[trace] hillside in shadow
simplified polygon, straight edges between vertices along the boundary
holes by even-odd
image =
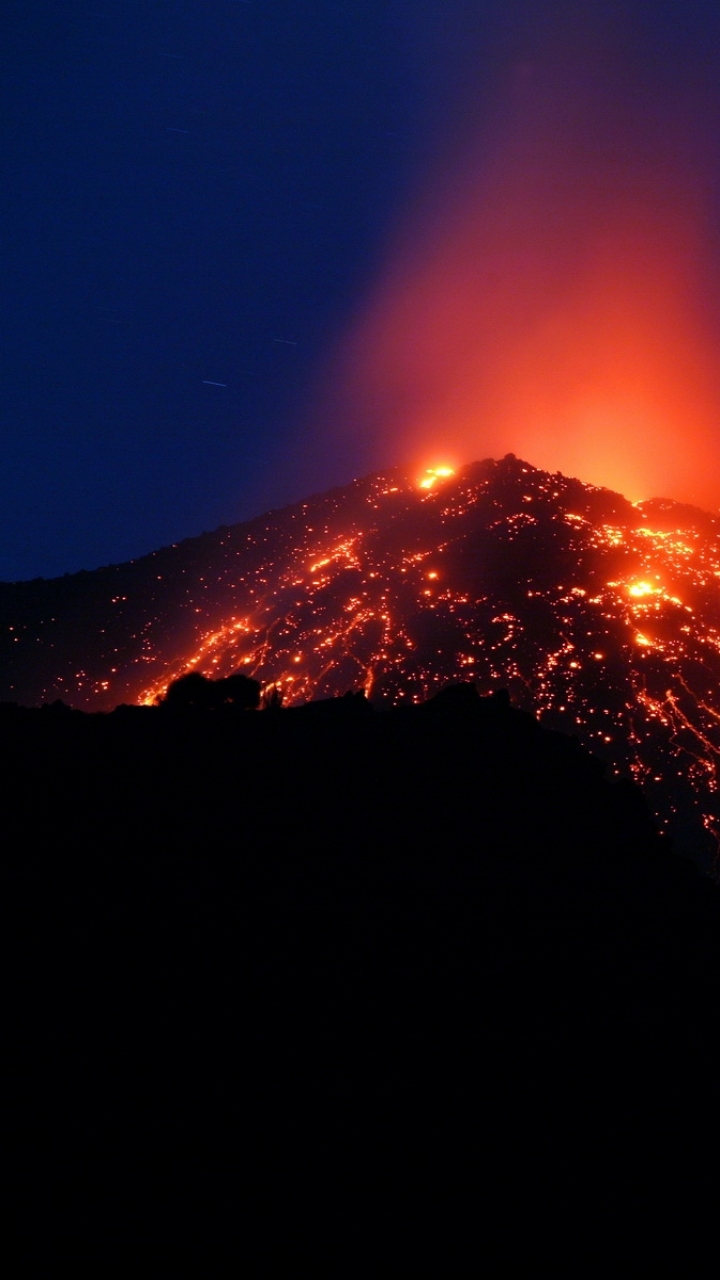
[[[132,1256],[207,1266],[216,1249],[244,1266],[322,1266],[350,1275],[382,1262],[394,1270],[508,1267],[526,1258],[583,1268],[599,1257],[688,1259],[713,1222],[718,1136],[717,1072],[720,1065],[720,902],[717,889],[658,834],[639,789],[617,780],[574,739],[549,731],[501,694],[481,699],[472,685],[451,686],[426,704],[373,711],[361,693],[297,708],[253,710],[250,685],[231,684],[208,700],[201,689],[155,708],[121,707],[109,715],[0,705],[10,985],[9,1204],[30,1252],[40,1240],[58,1257]]]

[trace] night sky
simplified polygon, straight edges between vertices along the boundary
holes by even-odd
[[[720,326],[718,107],[720,11],[714,3],[467,3],[463,0],[103,0],[55,4],[11,1],[4,10],[2,262],[4,287],[0,579],[48,576],[118,561],[307,495],[379,466],[469,460],[510,450],[600,483],[720,506],[720,382],[715,368]]]

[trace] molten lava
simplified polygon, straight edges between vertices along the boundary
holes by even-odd
[[[434,487],[438,480],[446,478],[454,474],[453,468],[445,466],[428,468],[425,474],[418,482],[419,488],[428,490]]]
[[[124,565],[58,580],[0,588],[0,697],[28,702],[62,700],[87,709],[109,709],[121,701],[154,701],[174,678],[190,670],[223,677],[239,670],[260,680],[266,691],[279,690],[286,705],[363,688],[378,703],[423,700],[448,682],[472,679],[483,693],[506,686],[515,702],[605,755],[614,768],[630,772],[642,783],[660,822],[677,836],[688,829],[719,835],[717,778],[720,752],[720,518],[663,499],[633,504],[618,494],[539,470],[510,456],[458,469],[436,468],[430,488],[398,471],[372,476],[249,523],[227,528]]]

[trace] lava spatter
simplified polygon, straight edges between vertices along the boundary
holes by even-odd
[[[482,693],[502,686],[546,723],[569,732],[642,784],[662,827],[682,841],[718,841],[718,767],[720,740],[720,518],[663,499],[634,503],[611,491],[543,471],[510,456],[457,469],[433,467],[419,477],[393,472],[375,475],[293,507],[168,548],[132,563],[45,583],[18,584],[1,588],[3,669],[0,697],[28,702],[63,700],[88,710],[111,708],[121,701],[153,703],[172,679],[192,669],[221,677],[239,669],[280,692],[285,706],[361,688],[379,705],[424,699],[448,682],[473,679]]]

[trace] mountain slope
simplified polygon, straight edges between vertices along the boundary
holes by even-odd
[[[395,472],[376,475],[267,516],[178,544],[131,563],[51,581],[0,587],[1,697],[31,703],[61,698],[84,709],[108,709],[122,701],[152,700],[172,678],[191,668],[222,676],[238,668],[281,690],[286,703],[324,697],[361,687],[376,701],[421,700],[449,681],[472,678],[483,692],[506,686],[515,702],[536,712],[546,724],[576,733],[583,743],[641,782],[662,827],[709,860],[718,837],[717,804],[720,731],[720,518],[663,499],[633,504],[618,494],[537,469],[511,456],[468,466],[454,475],[428,475],[422,483]]]

